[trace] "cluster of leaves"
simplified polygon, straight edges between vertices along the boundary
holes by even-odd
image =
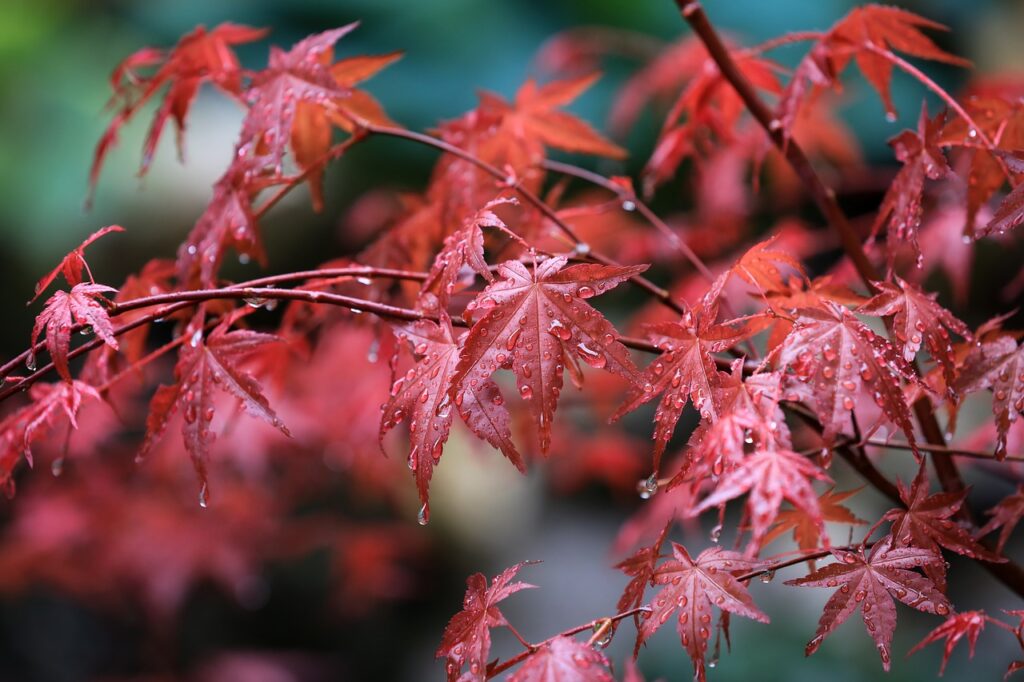
[[[86,508],[100,530],[73,551],[133,582],[163,562],[159,545],[140,551],[111,546],[116,523],[160,543],[169,535],[196,533],[192,518],[154,502],[153,491],[174,484],[177,446],[165,434],[175,420],[198,478],[200,506],[210,505],[213,476],[225,484],[214,510],[231,520],[220,537],[202,536],[217,551],[176,558],[166,583],[147,587],[156,610],[173,611],[187,582],[205,574],[235,586],[255,562],[329,543],[345,566],[347,599],[400,596],[404,561],[418,545],[397,529],[384,550],[338,520],[293,517],[290,506],[317,484],[309,466],[275,466],[272,452],[328,453],[356,486],[375,485],[401,506],[401,485],[375,450],[395,448],[399,433],[420,501],[419,523],[429,523],[430,482],[459,416],[468,431],[523,471],[543,455],[582,475],[632,487],[651,500],[622,530],[618,550],[638,549],[617,565],[630,579],[614,614],[531,645],[512,628],[496,604],[530,585],[514,581],[522,563],[488,581],[477,573],[438,650],[450,680],[483,680],[515,667],[511,680],[611,680],[610,662],[602,652],[623,619],[636,616],[635,654],[671,618],[701,681],[713,630],[727,635],[730,614],[768,623],[747,588],[750,579],[809,561],[812,572],[787,584],[833,588],[807,655],[857,609],[888,670],[898,601],[944,620],[924,641],[976,641],[986,622],[1020,635],[1020,630],[979,610],[957,612],[947,596],[946,551],[981,562],[1021,595],[1003,552],[1024,511],[1022,490],[1002,498],[983,527],[975,527],[956,464],[934,418],[942,410],[951,431],[965,398],[989,390],[994,420],[976,437],[992,445],[987,464],[1012,470],[1022,458],[1008,453],[1024,403],[1024,351],[1006,316],[972,329],[921,284],[937,264],[963,289],[970,263],[942,250],[946,243],[968,250],[979,239],[1007,239],[1023,220],[1020,89],[981,86],[961,104],[940,90],[947,108],[890,141],[901,167],[865,234],[852,234],[830,191],[818,195],[849,257],[814,275],[803,264],[836,244],[821,232],[790,220],[759,240],[750,217],[761,207],[744,178],[752,169],[780,200],[795,200],[819,163],[838,173],[861,162],[855,144],[831,110],[846,66],[855,62],[894,117],[889,85],[894,67],[938,88],[901,55],[965,66],[924,34],[940,25],[902,10],[874,5],[856,9],[825,33],[790,37],[749,50],[719,41],[695,2],[682,11],[698,30],[643,66],[619,95],[612,128],[624,132],[646,107],[672,102],[641,180],[650,195],[695,169],[695,210],[669,227],[645,205],[627,177],[606,177],[548,158],[552,151],[623,159],[625,150],[563,109],[594,83],[594,44],[574,33],[560,38],[563,74],[544,85],[528,80],[511,101],[484,92],[477,107],[428,136],[398,127],[358,84],[397,59],[398,53],[335,59],[334,48],[355,24],[308,37],[287,50],[272,48],[266,69],[243,70],[232,46],[262,38],[265,31],[229,24],[194,31],[167,52],[146,48],[127,58],[112,74],[114,119],[96,149],[92,183],[121,128],[166,87],[142,151],[144,173],[169,117],[182,137],[198,87],[208,82],[246,107],[234,155],[174,261],[153,260],[117,289],[96,282],[84,258],[85,247],[119,227],[98,230],[37,285],[37,298],[62,275],[68,289],[53,293],[36,319],[30,350],[0,368],[8,382],[0,401],[33,388],[0,422],[0,476],[11,493],[19,460],[32,464],[31,444],[45,440],[58,471],[86,407],[114,406],[127,422],[146,430],[136,454],[153,471],[133,494],[131,515],[105,509],[105,463],[89,463],[75,482],[26,499],[13,531],[32,539],[0,563],[12,586],[38,563],[58,565],[72,528],[63,524]],[[423,193],[403,197],[403,209],[358,253],[308,271],[228,283],[220,272],[228,255],[269,265],[259,219],[296,185],[309,184],[314,208],[323,207],[324,167],[351,147],[381,135],[411,140],[443,151]],[[656,400],[652,449],[629,440],[617,454],[573,461],[565,445],[574,427],[555,418],[567,373],[589,418],[618,420]],[[858,491],[835,489],[833,452],[895,504],[854,545],[833,546],[826,523],[866,524],[843,504]],[[668,538],[673,524],[718,511],[712,542],[718,544],[728,503],[744,500],[734,549],[693,550]],[[596,308],[593,300],[628,282],[652,300],[628,320]],[[894,485],[874,467],[874,453],[885,446],[905,450],[918,466],[911,483]],[[803,37],[814,44],[787,80],[767,51]],[[76,447],[87,454],[114,440],[122,427],[92,416]],[[525,651],[505,661],[490,661],[491,629],[511,628]],[[256,331],[251,313],[276,306],[285,303],[273,330]],[[795,559],[767,548],[791,530],[799,549]],[[35,504],[55,518],[47,534],[32,533]],[[570,195],[559,174],[590,181],[595,191]],[[943,491],[931,494],[927,459],[934,459]],[[263,424],[232,429],[239,408]],[[954,209],[934,199],[955,190],[965,197]],[[59,570],[50,578],[72,590],[83,586]],[[1006,183],[1013,188],[994,212],[989,206]],[[692,411],[698,424],[685,436],[678,427]],[[147,411],[130,407],[146,392],[153,393]],[[74,332],[95,333],[72,350]],[[39,381],[52,366],[57,382]],[[666,278],[667,290],[644,277]],[[30,375],[11,374],[24,361]],[[574,637],[593,626],[589,642]]]

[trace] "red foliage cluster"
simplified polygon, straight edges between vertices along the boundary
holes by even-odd
[[[86,580],[58,568],[73,557],[125,581],[159,614],[172,613],[193,580],[213,577],[244,599],[254,563],[324,545],[333,549],[346,604],[354,610],[413,590],[409,568],[423,541],[391,523],[372,533],[352,520],[295,514],[302,500],[324,487],[312,457],[344,472],[357,506],[370,489],[400,510],[408,481],[377,453],[402,435],[425,525],[429,520],[429,484],[457,420],[521,471],[550,453],[556,478],[570,488],[590,478],[637,489],[649,505],[625,525],[617,550],[640,549],[617,565],[630,579],[614,614],[530,644],[507,621],[497,604],[530,585],[514,581],[522,563],[490,581],[476,573],[438,648],[450,681],[484,680],[514,668],[510,680],[611,680],[611,663],[601,651],[629,616],[638,625],[635,652],[671,618],[700,681],[712,632],[727,633],[730,614],[768,623],[748,587],[752,578],[808,562],[811,572],[786,584],[833,588],[807,654],[858,608],[888,670],[898,601],[943,620],[921,645],[946,638],[945,658],[964,635],[973,648],[987,622],[1021,637],[1021,630],[979,610],[959,612],[947,596],[946,551],[969,557],[1024,597],[1024,572],[1002,554],[1024,512],[1021,489],[1004,497],[977,526],[960,468],[973,459],[1020,477],[1018,416],[1024,411],[1024,347],[1003,316],[972,329],[922,285],[915,263],[944,268],[962,296],[971,261],[943,250],[1008,235],[1024,221],[1024,130],[1019,85],[979,82],[958,102],[900,55],[966,66],[924,34],[940,26],[904,10],[872,5],[856,9],[825,33],[795,34],[751,49],[722,41],[697,3],[678,3],[695,34],[655,56],[630,80],[617,98],[613,128],[625,131],[643,109],[670,104],[642,178],[648,195],[695,170],[695,211],[670,227],[645,204],[628,178],[604,176],[548,157],[553,150],[622,159],[626,151],[562,108],[595,83],[597,73],[567,73],[543,86],[528,80],[511,102],[484,92],[477,107],[428,135],[400,128],[358,84],[397,59],[398,53],[335,59],[335,46],[355,24],[308,37],[287,50],[272,48],[266,69],[243,70],[232,46],[264,37],[262,30],[227,24],[187,35],[169,52],[146,48],[127,58],[113,73],[115,117],[96,150],[92,182],[122,127],[166,86],[143,149],[144,172],[169,117],[182,135],[199,86],[211,83],[247,108],[233,158],[174,261],[151,261],[118,290],[97,282],[85,261],[84,247],[120,227],[100,229],[38,283],[37,297],[62,274],[69,289],[54,292],[36,319],[29,350],[0,367],[7,412],[0,424],[0,476],[12,495],[17,464],[43,442],[58,474],[66,454],[83,463],[76,475],[36,487],[14,505],[11,551],[0,555],[5,590],[42,578],[95,599]],[[232,283],[220,268],[230,254],[268,264],[259,221],[287,192],[306,182],[319,209],[325,165],[377,136],[411,140],[443,152],[425,189],[357,255],[309,270]],[[890,141],[901,166],[875,215],[852,223],[823,179],[860,163],[855,143],[830,111],[847,65],[856,64],[894,117],[890,81],[895,67],[937,92],[946,107]],[[622,432],[612,454],[574,456],[570,442],[590,437],[556,414],[567,373],[588,416],[619,419],[655,400],[652,452]],[[843,504],[858,491],[835,489],[833,454],[894,504],[854,544],[834,546],[826,523],[868,525]],[[752,170],[769,209],[798,204],[803,187],[822,212],[832,236],[789,221],[764,238],[750,218],[760,203],[743,178]],[[732,550],[668,541],[672,526],[718,510],[717,544],[729,501],[744,500]],[[937,415],[953,430],[963,400],[989,390],[994,420],[973,437],[981,451],[948,445]],[[567,71],[601,58],[600,42],[572,32],[544,52]],[[198,473],[201,510],[181,508],[178,439],[163,436],[179,415],[183,446]],[[912,483],[892,482],[874,464],[882,452],[917,462]],[[789,78],[767,52],[802,39],[813,44]],[[491,661],[493,628],[509,628],[523,644],[522,654]],[[651,303],[630,316],[603,295],[627,284]],[[811,275],[806,262],[840,243],[846,255],[829,270]],[[143,429],[137,474],[126,472],[123,441]],[[565,177],[590,183],[594,190],[567,197]],[[768,549],[792,531],[797,553]],[[132,479],[113,510],[109,489]],[[936,198],[956,191],[964,198],[955,207]],[[240,411],[263,422],[235,426]],[[249,315],[282,304],[278,317]],[[941,492],[931,493],[930,460]],[[74,331],[96,336],[74,344]],[[1010,194],[991,211],[1005,184]]]

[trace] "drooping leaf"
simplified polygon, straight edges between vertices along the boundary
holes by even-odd
[[[251,416],[258,418],[290,436],[288,429],[270,406],[255,378],[239,365],[243,360],[267,344],[280,342],[276,336],[245,330],[228,331],[224,324],[220,325],[204,339],[202,329],[193,324],[186,329],[189,339],[181,348],[174,372],[175,384],[160,386],[152,398],[146,424],[146,434],[139,453],[140,458],[145,457],[166,429],[170,418],[180,409],[183,414],[182,433],[186,449],[191,457],[200,482],[200,503],[205,506],[208,493],[206,470],[207,451],[215,436],[210,430],[214,414],[214,394],[219,391],[234,396]]]
[[[116,142],[119,131],[166,83],[170,86],[155,116],[144,144],[140,175],[147,171],[168,118],[173,117],[177,128],[179,155],[182,155],[184,131],[188,114],[200,86],[209,81],[226,93],[236,97],[241,95],[241,67],[231,46],[256,41],[265,36],[268,31],[230,23],[223,23],[209,31],[201,26],[182,38],[165,57],[160,50],[145,48],[129,56],[116,68],[111,77],[115,103],[119,105],[112,121],[97,146],[90,174],[90,186],[95,187],[105,156]],[[142,76],[137,69],[160,65],[152,76]]]
[[[747,572],[756,567],[757,563],[737,553],[714,547],[704,550],[694,561],[682,545],[672,542],[673,556],[658,567],[653,578],[654,584],[664,586],[650,604],[651,612],[644,615],[638,634],[634,657],[642,644],[667,622],[677,610],[677,629],[682,643],[693,663],[695,676],[701,682],[705,680],[705,655],[711,630],[711,606],[764,623],[770,622],[768,616],[758,609],[749,594],[745,585],[736,579],[736,575]]]
[[[818,503],[818,497],[811,484],[813,479],[831,482],[831,478],[817,465],[807,458],[789,450],[761,449],[747,456],[737,468],[725,473],[712,493],[691,511],[695,515],[715,506],[724,505],[727,501],[748,493],[747,510],[752,526],[750,549],[755,551],[761,546],[770,527],[778,515],[783,499],[788,500],[796,507],[804,511],[817,528],[819,535],[824,535],[824,518]]]
[[[982,537],[997,529],[1001,529],[997,545],[997,551],[1001,554],[1014,529],[1024,516],[1024,486],[1018,486],[1016,492],[1006,497],[986,513],[992,517],[978,532],[978,536]]]
[[[559,636],[547,643],[529,656],[519,669],[508,677],[508,682],[613,682],[613,678],[608,669],[609,662],[603,653],[571,637]]]
[[[869,552],[836,550],[831,552],[838,562],[823,567],[804,577],[788,581],[787,585],[838,588],[826,604],[814,638],[807,645],[806,652],[808,656],[814,653],[829,634],[860,607],[867,632],[876,643],[885,671],[889,670],[891,659],[891,643],[896,624],[896,611],[893,597],[920,611],[947,616],[952,609],[948,601],[929,579],[909,569],[942,563],[942,557],[926,548],[891,548],[888,538],[875,544]]]
[[[80,324],[92,330],[110,347],[116,350],[118,346],[106,306],[110,304],[102,295],[117,291],[111,287],[103,285],[80,283],[73,286],[70,292],[57,291],[48,300],[44,309],[37,317],[32,331],[31,342],[34,347],[44,329],[46,346],[58,374],[67,382],[72,382],[68,362],[71,335],[74,324]]]
[[[890,510],[882,518],[892,522],[893,545],[926,549],[941,555],[940,547],[972,558],[994,563],[1006,562],[1005,558],[987,550],[974,540],[969,533],[952,519],[964,502],[967,492],[928,494],[929,480],[923,461],[909,489],[901,479],[898,484],[901,499],[905,506]],[[945,563],[924,565],[923,571],[940,589],[945,590]]]
[[[963,638],[967,638],[969,649],[969,658],[973,658],[977,640],[985,626],[986,621],[996,622],[982,611],[968,611],[949,615],[945,622],[934,629],[923,639],[908,652],[908,656],[918,651],[928,644],[945,639],[942,663],[940,667],[939,676],[943,675],[950,656],[957,643]]]
[[[923,104],[916,132],[904,131],[890,140],[896,156],[903,166],[894,179],[883,200],[872,230],[872,238],[876,235],[884,224],[886,231],[888,268],[892,270],[899,245],[908,244],[920,263],[921,251],[917,241],[923,212],[922,202],[925,179],[939,179],[951,172],[944,155],[938,144],[938,137],[943,127],[944,113],[940,112],[933,120],[928,118],[926,105]]]
[[[109,225],[98,230],[89,236],[77,247],[66,255],[58,266],[36,283],[34,296],[28,303],[34,302],[59,274],[63,274],[65,281],[73,287],[83,281],[82,276],[83,268],[86,272],[90,271],[83,255],[85,248],[106,234],[113,232],[123,232],[124,228],[118,225]]]
[[[440,324],[425,320],[402,327],[399,336],[407,339],[420,361],[393,385],[388,402],[383,406],[379,438],[403,421],[408,420],[411,444],[408,460],[416,480],[421,502],[424,506],[423,519],[428,515],[428,488],[433,469],[440,458],[452,424],[452,410],[456,410],[473,433],[501,451],[520,471],[525,472],[525,463],[511,440],[510,418],[498,385],[489,378],[461,390],[453,400],[451,393],[451,382],[458,363],[461,347],[454,339],[449,321],[444,316]]]
[[[518,261],[507,261],[498,267],[499,279],[487,287],[466,309],[466,313],[476,318],[467,338],[452,383],[455,398],[468,386],[487,380],[497,369],[510,366],[516,376],[519,395],[526,401],[537,425],[541,450],[546,452],[550,443],[552,422],[562,384],[564,354],[584,360],[588,365],[618,374],[633,381],[638,374],[626,348],[619,343],[616,329],[586,300],[614,287],[628,278],[645,270],[647,266],[613,266],[582,264],[566,267],[566,257],[554,257],[539,263],[531,270]]]
[[[986,341],[973,348],[965,360],[957,384],[958,393],[965,394],[988,388],[993,391],[992,411],[994,415],[997,429],[996,458],[1001,460],[1006,454],[1007,435],[1011,425],[1024,410],[1024,346],[1019,346],[1010,336],[1001,336],[991,341]]]
[[[881,316],[892,315],[895,338],[902,345],[903,359],[909,363],[913,362],[923,344],[942,370],[949,398],[955,402],[956,363],[949,332],[953,332],[968,340],[972,337],[966,325],[936,301],[937,295],[927,293],[897,277],[895,283],[883,282],[876,283],[879,293],[856,310],[860,313]]]
[[[520,563],[507,569],[493,579],[488,586],[486,576],[478,572],[467,579],[467,590],[464,598],[463,609],[452,617],[445,630],[435,658],[447,658],[446,672],[448,681],[483,682],[486,678],[486,672],[491,643],[490,632],[491,628],[507,626],[508,622],[496,605],[518,591],[536,586],[513,580],[518,572],[526,564]],[[467,675],[460,673],[468,663]]]
[[[639,549],[632,555],[615,565],[616,569],[620,570],[631,578],[617,604],[617,609],[620,613],[639,606],[643,603],[645,589],[652,579],[661,553],[661,548],[672,524],[670,520],[665,526],[652,545],[646,546]]]
[[[860,393],[869,391],[877,405],[906,435],[909,442],[915,443],[912,417],[900,384],[901,379],[912,383],[917,381],[914,372],[889,341],[878,335],[845,308],[826,301],[822,307],[800,309],[795,326],[777,350],[779,364],[793,371],[795,378],[804,383],[813,394],[813,407],[824,428],[823,437],[830,442],[850,424],[850,414]]]

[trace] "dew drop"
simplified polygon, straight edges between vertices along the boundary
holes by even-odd
[[[657,473],[652,473],[648,478],[640,480],[637,484],[637,491],[642,500],[649,499],[657,493],[658,487]]]
[[[624,211],[631,212],[636,210],[637,206],[635,202],[631,200],[626,200],[622,202],[622,208]]]
[[[717,544],[720,540],[723,527],[721,523],[714,526],[711,530],[709,536],[710,542]]]
[[[775,575],[775,570],[768,570],[759,576],[760,581],[765,584],[771,583]]]
[[[30,351],[25,360],[25,365],[27,370],[31,372],[35,371],[37,367],[37,362],[36,358],[35,353]]]
[[[421,507],[417,515],[417,520],[418,524],[422,526],[426,526],[429,522],[429,508],[428,504],[424,503]]]
[[[198,495],[199,506],[204,509],[208,508],[208,487],[206,482],[204,481],[201,485]]]
[[[533,397],[533,393],[532,388],[528,385],[523,384],[519,390],[521,395],[524,400],[529,400]]]
[[[596,295],[596,291],[590,286],[585,285],[578,288],[576,293],[579,298],[586,299],[590,298]]]

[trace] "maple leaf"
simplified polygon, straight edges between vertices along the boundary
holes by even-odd
[[[949,615],[945,622],[934,629],[923,639],[908,652],[908,656],[914,654],[928,644],[944,639],[945,643],[939,675],[943,675],[950,656],[955,646],[962,638],[967,637],[969,649],[969,658],[973,658],[977,640],[985,626],[986,621],[1000,623],[979,610],[953,614]]]
[[[941,112],[933,119],[928,118],[926,105],[922,103],[917,132],[904,131],[889,141],[897,158],[903,165],[884,196],[871,232],[872,239],[885,224],[886,230],[888,266],[892,271],[898,247],[908,243],[919,262],[922,258],[918,238],[923,211],[921,203],[926,178],[939,179],[951,172],[938,142],[945,114]]]
[[[268,67],[255,75],[246,93],[250,108],[242,126],[240,148],[254,143],[259,154],[268,156],[270,164],[280,173],[285,148],[290,141],[299,102],[309,102],[325,106],[334,99],[348,96],[350,89],[338,83],[321,58],[342,37],[356,28],[358,21],[345,26],[310,36],[297,43],[287,52],[275,47],[271,49]]]
[[[747,511],[752,523],[752,534],[749,549],[754,550],[760,547],[769,528],[776,518],[783,499],[789,500],[796,507],[804,511],[817,528],[819,535],[824,533],[824,519],[811,483],[811,478],[831,482],[827,474],[807,458],[787,449],[762,449],[748,455],[738,467],[726,473],[712,493],[690,512],[695,516],[712,506],[724,505],[727,501],[749,492]]]
[[[822,534],[818,521],[800,507],[779,511],[775,524],[766,534],[763,541],[765,545],[790,530],[800,550],[817,549],[820,545]],[[818,507],[823,521],[865,526],[867,522],[859,518],[849,509],[841,504],[864,488],[858,488],[847,491],[837,492],[832,488],[818,497]]]
[[[617,604],[617,609],[620,613],[639,606],[643,603],[643,598],[646,587],[653,577],[661,552],[661,548],[672,525],[670,520],[661,531],[652,545],[640,548],[633,554],[614,566],[631,578]]]
[[[144,144],[140,175],[147,171],[167,120],[173,116],[178,132],[178,155],[182,155],[183,137],[187,116],[200,86],[205,82],[210,82],[229,95],[238,96],[241,91],[241,70],[237,57],[230,46],[256,41],[265,36],[268,31],[230,23],[223,23],[209,31],[202,26],[183,37],[165,57],[160,50],[145,48],[129,56],[114,71],[111,78],[115,101],[121,100],[121,105],[97,146],[90,174],[90,187],[95,187],[105,156],[116,142],[121,127],[165,85],[169,84],[168,90],[155,115]],[[143,77],[135,70],[158,64],[158,68],[152,76]]]
[[[780,116],[784,131],[790,131],[801,104],[815,88],[840,86],[839,76],[852,59],[881,98],[888,117],[894,120],[896,115],[890,91],[894,52],[900,52],[915,57],[960,66],[970,66],[970,62],[940,49],[921,29],[948,30],[945,26],[900,8],[873,4],[856,8],[834,25],[812,48],[796,69],[779,106]]]
[[[673,557],[658,567],[653,576],[653,584],[665,586],[650,604],[651,611],[644,614],[634,651],[634,659],[640,646],[668,621],[677,609],[677,628],[682,643],[693,663],[695,676],[701,682],[705,681],[705,665],[704,658],[710,634],[711,612],[712,603],[720,609],[764,623],[769,623],[769,617],[757,608],[744,585],[733,574],[747,572],[760,564],[735,553],[715,547],[704,550],[694,561],[683,546],[672,542]]]
[[[68,363],[71,333],[75,323],[93,331],[111,348],[116,350],[118,346],[105,304],[109,304],[102,294],[117,291],[111,287],[103,285],[80,283],[73,286],[70,292],[57,291],[48,300],[43,311],[37,317],[32,331],[31,342],[34,347],[44,329],[46,346],[58,374],[67,382],[72,381]]]
[[[993,390],[992,412],[995,416],[997,439],[995,454],[997,460],[1002,460],[1006,455],[1007,435],[1011,425],[1024,410],[1024,346],[1019,346],[1010,336],[1001,336],[992,341],[983,342],[980,346],[973,347],[964,362],[957,384],[958,392],[964,394],[988,388]]]
[[[557,81],[540,86],[532,79],[525,82],[516,94],[513,104],[509,105],[496,96],[488,95],[488,103],[503,113],[502,128],[513,139],[518,140],[530,150],[530,156],[536,157],[541,151],[533,148],[537,141],[550,147],[570,152],[593,154],[622,160],[627,154],[625,150],[605,138],[580,119],[556,109],[573,101],[597,81],[601,74],[594,73],[581,77]]]
[[[956,360],[948,332],[953,332],[968,340],[972,337],[966,325],[949,311],[936,302],[937,295],[925,292],[895,276],[895,283],[883,282],[874,283],[879,293],[857,309],[858,313],[881,316],[892,315],[895,339],[902,344],[903,358],[908,363],[913,362],[923,343],[931,356],[941,367],[950,400],[955,401]]]
[[[991,219],[983,229],[977,232],[977,236],[987,236],[1004,234],[1017,227],[1024,221],[1024,183],[1018,183],[999,205]],[[1024,173],[1024,156],[1017,154],[1000,153],[999,155],[1012,172],[1018,174]]]
[[[616,329],[597,311],[588,304],[587,299],[609,290],[630,277],[644,271],[648,266],[616,266],[581,264],[566,267],[567,257],[554,257],[535,265],[532,271],[518,261],[507,261],[498,266],[499,279],[482,291],[466,309],[467,316],[481,313],[468,334],[452,383],[453,396],[475,381],[485,381],[500,367],[510,366],[516,375],[519,394],[526,401],[537,425],[541,451],[546,452],[550,443],[552,422],[563,379],[563,358],[577,356],[593,367],[607,370],[633,381],[638,373],[626,348],[618,342]]]
[[[109,225],[94,232],[77,247],[67,254],[53,270],[39,280],[35,287],[35,293],[29,304],[35,301],[42,293],[55,279],[59,274],[63,275],[66,282],[73,287],[83,281],[82,276],[83,269],[89,273],[88,265],[84,257],[85,248],[106,234],[113,232],[123,232],[124,228],[118,225]]]
[[[783,278],[779,266],[783,266],[797,273],[803,279],[807,278],[801,263],[788,252],[769,249],[781,234],[778,233],[748,249],[732,267],[730,271],[763,293],[770,292],[784,292],[789,290],[790,286]]]
[[[222,391],[237,398],[248,414],[264,421],[290,437],[289,432],[261,392],[259,383],[240,366],[241,361],[267,344],[280,342],[279,337],[246,330],[227,331],[226,323],[219,325],[204,339],[201,327],[195,321],[185,330],[190,339],[181,348],[174,372],[175,384],[159,386],[152,399],[146,422],[146,433],[137,458],[144,458],[164,432],[170,419],[179,408],[183,413],[182,433],[185,447],[191,457],[200,482],[200,502],[204,507],[209,499],[206,466],[207,452],[215,436],[210,429],[214,413],[213,398],[215,392]]]
[[[31,443],[44,435],[62,413],[72,428],[79,427],[76,420],[83,398],[89,397],[103,403],[103,398],[93,386],[80,381],[70,380],[53,384],[39,383],[32,386],[29,392],[31,402],[0,420],[0,486],[8,496],[13,495],[14,487],[12,476],[13,469],[22,456],[32,465]]]
[[[978,537],[982,537],[997,529],[1001,529],[997,544],[997,552],[1002,553],[1007,541],[1016,526],[1024,516],[1024,486],[1018,486],[1016,492],[1006,497],[986,513],[993,517],[978,531]]]
[[[451,383],[459,361],[461,346],[454,340],[449,320],[442,314],[441,324],[423,320],[400,328],[399,338],[406,337],[420,361],[393,385],[389,399],[383,407],[379,437],[382,442],[387,432],[408,418],[411,443],[408,463],[414,474],[423,507],[422,518],[428,519],[428,488],[433,469],[438,462],[451,428],[453,406],[473,433],[501,451],[520,471],[525,473],[525,463],[511,440],[510,418],[499,388],[493,380],[489,379],[465,386],[452,398]]]
[[[657,470],[663,453],[686,404],[691,401],[704,420],[716,421],[721,410],[720,391],[725,374],[717,369],[712,353],[726,350],[759,330],[757,326],[751,322],[732,324],[714,324],[715,313],[704,308],[685,313],[679,321],[645,325],[645,335],[663,352],[643,372],[635,386],[631,387],[623,404],[611,418],[615,420],[658,396],[662,396],[655,413],[654,450],[654,469]]]
[[[613,682],[613,677],[607,668],[609,663],[604,654],[592,647],[566,636],[558,636],[545,644],[529,656],[519,669],[508,677],[508,682]]]
[[[894,545],[921,548],[941,555],[939,547],[976,559],[994,563],[1006,562],[1005,558],[987,550],[973,539],[967,531],[950,518],[961,508],[967,494],[966,490],[956,493],[939,493],[928,495],[929,481],[923,461],[909,489],[899,480],[898,485],[900,497],[906,508],[896,508],[887,512],[882,518],[892,522],[891,533]],[[941,589],[945,590],[945,563],[923,566],[924,573]]]
[[[893,597],[920,611],[947,616],[952,608],[945,596],[937,589],[930,579],[908,569],[943,563],[941,556],[930,550],[915,547],[892,548],[887,538],[876,543],[867,555],[863,549],[857,552],[832,550],[837,562],[821,568],[802,578],[786,581],[786,585],[839,588],[826,603],[815,636],[806,646],[806,655],[815,653],[825,638],[860,607],[867,631],[877,646],[885,670],[889,671],[891,658],[891,642],[896,624],[896,611]]]
[[[458,679],[466,682],[486,680],[486,672],[491,643],[490,629],[509,625],[497,604],[519,591],[536,586],[512,580],[525,563],[520,563],[507,569],[493,579],[488,587],[485,575],[477,573],[467,578],[467,591],[464,598],[463,609],[452,617],[446,627],[435,658],[447,658],[447,677],[450,682]],[[468,663],[468,675],[460,675],[462,669]]]
[[[871,390],[876,403],[889,418],[903,430],[911,444],[915,443],[912,419],[900,383],[901,379],[915,384],[916,376],[911,367],[888,341],[875,333],[845,308],[826,301],[821,308],[806,308],[799,310],[796,325],[774,353],[778,355],[779,364],[793,371],[796,378],[807,384],[814,397],[814,408],[823,426],[823,437],[829,443],[850,424],[850,412],[854,409],[855,399],[862,390]]]

